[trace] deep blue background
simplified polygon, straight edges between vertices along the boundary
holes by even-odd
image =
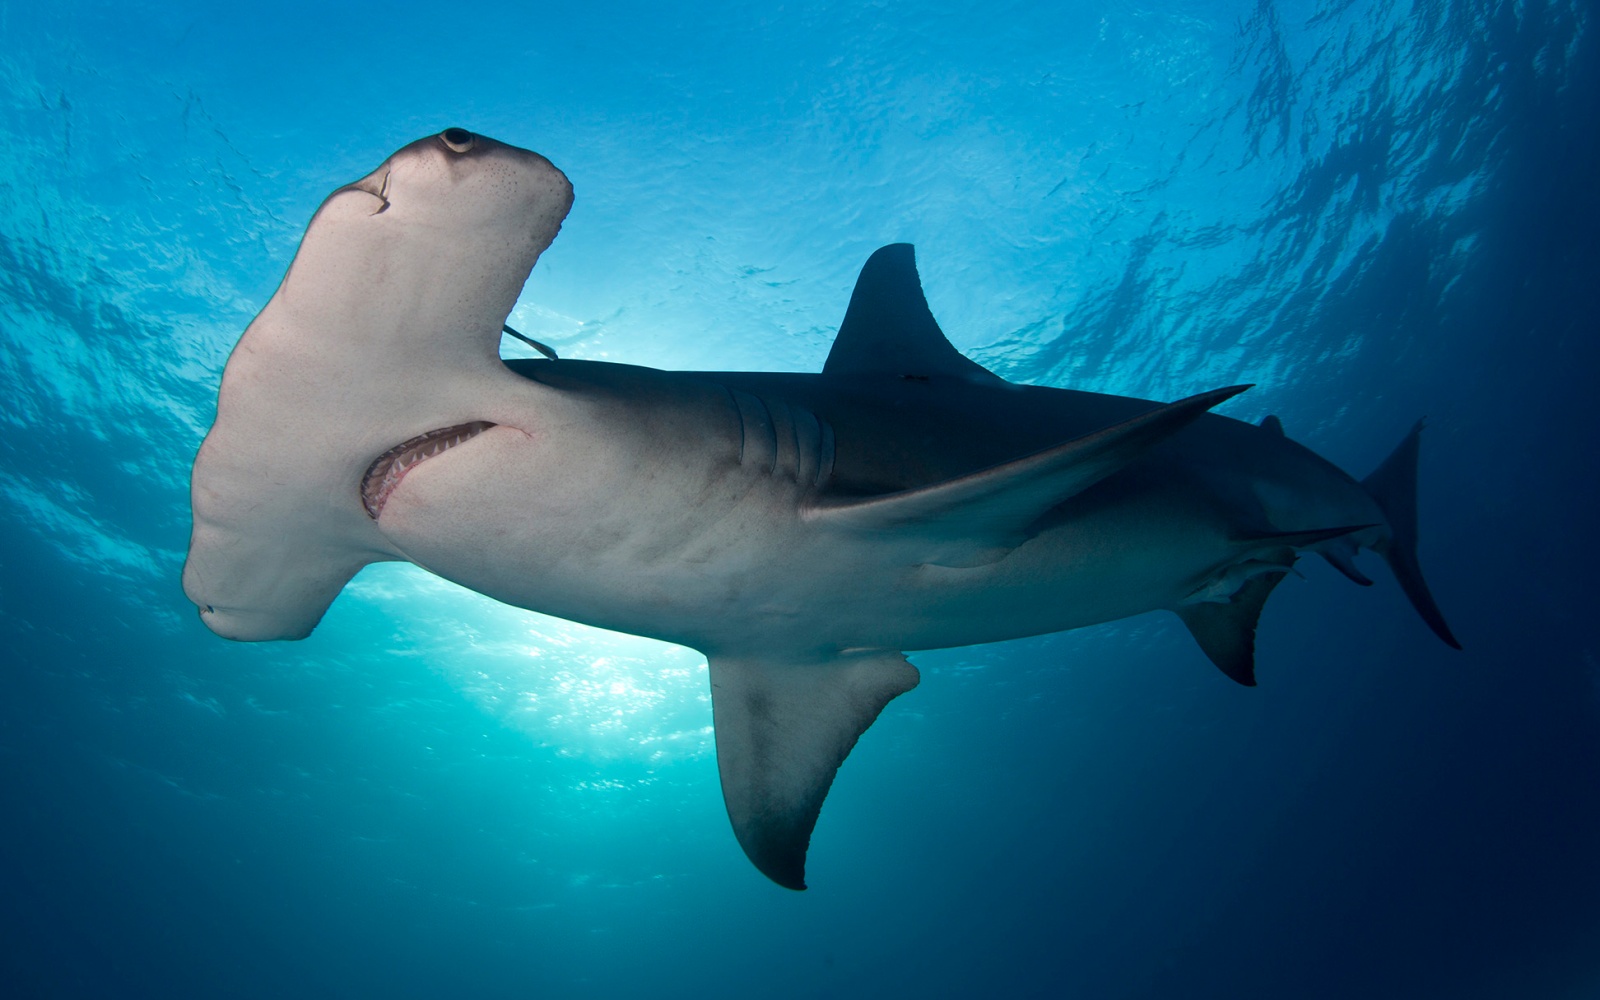
[[[0,511],[0,992],[26,996],[895,996],[1591,998],[1600,995],[1600,668],[1593,619],[1600,468],[1594,410],[1600,96],[1592,9],[1585,3],[1212,3],[1196,4],[846,4],[245,6],[0,2]],[[188,532],[187,475],[228,349],[274,288],[318,200],[412,138],[458,124],[546,153],[573,178],[578,204],[512,318],[570,355],[687,368],[816,369],[866,253],[889,240],[915,241],[930,302],[953,341],[1010,379],[1167,398],[1241,380],[1260,383],[1225,412],[1282,415],[1290,434],[1361,476],[1425,413],[1421,557],[1466,651],[1448,651],[1417,620],[1387,576],[1364,592],[1319,565],[1279,588],[1263,617],[1258,690],[1231,686],[1166,614],[1013,644],[919,655],[924,685],[892,705],[843,769],[816,833],[807,894],[779,891],[748,867],[727,829],[716,784],[703,665],[691,653],[517,613],[396,566],[365,572],[306,643],[232,646],[200,628],[176,583]]]

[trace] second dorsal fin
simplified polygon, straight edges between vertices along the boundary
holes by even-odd
[[[886,374],[921,379],[935,376],[958,377],[971,381],[998,382],[1004,381],[960,353],[946,338],[929,310],[915,265],[913,245],[900,243],[884,246],[872,254],[863,267],[823,371],[824,376],[844,376],[862,374]]]

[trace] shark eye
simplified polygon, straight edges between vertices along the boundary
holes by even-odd
[[[475,144],[476,138],[473,133],[461,128],[449,128],[440,133],[440,138],[444,145],[452,151],[459,154],[463,154],[471,150]]]

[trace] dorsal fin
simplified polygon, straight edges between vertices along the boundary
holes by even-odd
[[[869,257],[860,273],[848,307],[823,370],[825,376],[884,374],[920,378],[943,376],[983,382],[1005,381],[963,355],[951,345],[933,318],[922,291],[911,244],[902,243],[883,246]]]

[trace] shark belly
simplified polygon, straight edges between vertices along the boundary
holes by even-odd
[[[1236,556],[1219,503],[1202,480],[1169,467],[1159,476],[1132,471],[1070,500],[1045,516],[1035,534],[994,562],[952,567],[925,559],[917,540],[888,532],[845,536],[803,516],[804,503],[817,492],[814,456],[769,454],[752,442],[750,406],[707,383],[651,395],[660,373],[607,366],[588,370],[607,389],[576,417],[589,425],[580,446],[552,430],[532,434],[499,426],[414,470],[392,495],[377,526],[396,551],[438,575],[512,605],[589,624],[679,643],[705,652],[824,657],[845,650],[913,650],[977,644],[1090,625],[1179,605]],[[608,391],[617,380],[628,382],[629,402],[619,405]],[[688,438],[700,443],[694,452],[665,445]],[[765,400],[762,413],[779,411],[784,404]]]
[[[739,417],[727,393],[716,387],[673,385],[666,393],[653,372],[607,366],[633,395],[625,398],[593,383],[578,410],[582,433],[574,436],[558,426],[531,433],[499,426],[419,466],[394,490],[376,526],[403,556],[435,574],[509,604],[604,628],[705,648],[725,647],[739,631],[771,632],[805,608],[804,576],[778,570],[785,557],[805,549],[805,529],[794,513],[803,488],[795,479],[741,462]]]

